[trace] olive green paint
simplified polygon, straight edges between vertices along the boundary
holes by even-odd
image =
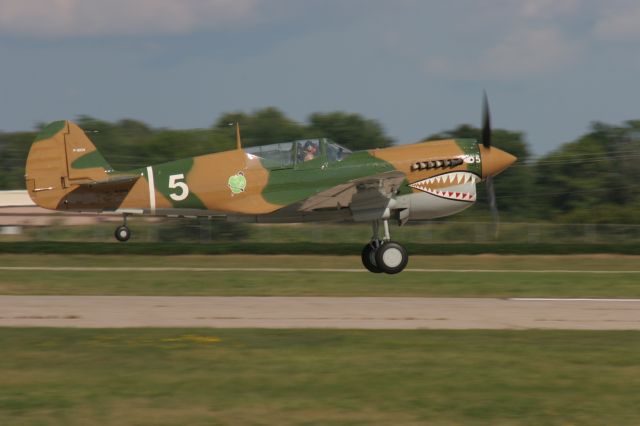
[[[319,163],[316,168],[309,164],[303,168],[272,170],[270,171],[268,183],[262,194],[265,200],[273,204],[286,205],[301,201],[309,197],[338,185],[346,183],[352,180],[395,170],[393,165],[372,155],[368,151],[354,152],[343,160],[339,162],[330,163],[323,169]]]
[[[456,143],[464,153],[466,155],[480,158],[480,153],[477,141],[473,139],[455,139]],[[481,162],[475,162],[473,163],[467,163],[468,171],[482,177],[482,169]]]
[[[188,178],[190,172],[194,163],[194,157],[182,159],[153,166],[153,170],[155,189],[164,195],[174,208],[183,208],[206,209],[205,205],[199,197],[194,192]],[[189,189],[189,194],[184,200],[178,201],[172,199],[170,194],[179,194],[182,190],[178,188],[169,188],[169,183],[170,175],[183,174],[184,178],[177,181],[186,183]],[[146,168],[144,172],[146,176]]]
[[[398,189],[397,194],[398,195],[407,195],[413,193],[413,189],[409,186],[410,182],[406,179],[405,178]]]
[[[41,130],[36,137],[34,142],[42,140],[51,138],[63,129],[65,125],[65,121],[61,120],[62,121],[56,121],[51,123]]]
[[[112,169],[99,151],[95,150],[84,155],[78,158],[72,162],[71,167],[75,169],[102,168],[108,170]]]

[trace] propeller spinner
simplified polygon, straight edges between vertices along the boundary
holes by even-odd
[[[482,159],[482,178],[487,179],[500,173],[514,163],[518,158],[504,151],[492,146],[492,137],[491,116],[488,98],[485,91],[483,98],[482,119],[481,142],[479,145],[479,149]]]

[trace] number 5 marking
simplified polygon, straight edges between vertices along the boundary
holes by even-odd
[[[179,188],[181,193],[173,193],[169,194],[170,198],[175,201],[181,201],[186,199],[189,194],[189,190],[188,185],[184,182],[178,181],[184,179],[184,174],[178,174],[169,176],[169,181],[168,185],[170,189],[174,189]]]

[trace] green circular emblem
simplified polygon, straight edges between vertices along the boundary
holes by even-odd
[[[233,175],[228,178],[228,185],[230,189],[233,194],[238,194],[244,192],[247,182],[245,177],[242,172],[238,172],[237,174]]]

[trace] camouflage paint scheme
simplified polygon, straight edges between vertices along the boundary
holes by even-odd
[[[328,161],[324,151],[312,160],[295,164],[290,167],[265,167],[264,160],[241,149],[183,159],[123,172],[113,170],[80,128],[70,121],[56,121],[44,128],[31,147],[26,165],[26,187],[34,202],[45,208],[64,211],[113,211],[135,214],[213,216],[255,216],[275,214],[287,207],[297,210],[317,199],[322,201],[317,209],[307,208],[307,214],[312,216],[315,211],[335,211],[349,209],[359,202],[357,192],[387,183],[383,198],[388,201],[405,199],[405,202],[386,204],[398,210],[418,208],[414,198],[419,195],[423,200],[444,201],[453,207],[441,211],[451,215],[475,202],[475,183],[488,176],[497,174],[515,161],[515,157],[496,148],[484,148],[474,140],[465,139],[434,141],[355,152],[340,161]],[[455,191],[465,185],[473,185],[473,190]]]

